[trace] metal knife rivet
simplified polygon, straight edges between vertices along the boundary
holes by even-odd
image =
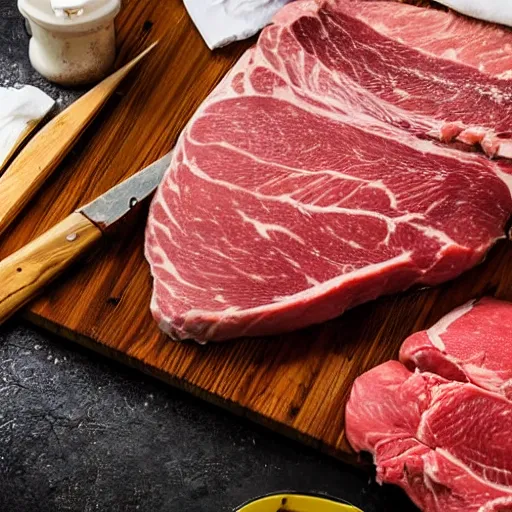
[[[66,240],[70,242],[71,242],[77,239],[77,237],[78,237],[76,233],[71,233],[66,236]]]
[[[132,208],[136,206],[138,202],[137,198],[133,197],[132,197],[129,202],[130,209],[131,208]]]

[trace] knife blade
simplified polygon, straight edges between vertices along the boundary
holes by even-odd
[[[77,212],[82,214],[103,231],[104,231],[121,219],[137,204],[152,194],[159,184],[162,178],[164,173],[171,163],[172,152],[169,152],[161,158],[124,181],[110,189],[106,192],[88,204],[78,209]]]
[[[145,200],[155,191],[171,161],[172,151],[139,172],[112,188],[88,204],[78,209],[52,228],[19,250],[0,262],[0,325],[32,299],[48,284],[81,256],[113,226],[127,215],[135,205]]]

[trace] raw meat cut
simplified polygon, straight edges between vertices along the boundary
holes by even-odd
[[[497,239],[504,237],[504,226],[512,211],[512,162],[506,159],[490,160],[478,147],[490,154],[506,154],[509,150],[505,135],[512,122],[511,31],[454,15],[390,2],[338,0],[326,3],[302,0],[288,4],[262,33],[256,46],[247,51],[195,114],[179,138],[170,167],[152,202],[146,233],[145,253],[154,279],[151,311],[162,329],[175,339],[223,340],[245,335],[263,335],[293,330],[333,318],[348,308],[383,295],[401,291],[414,284],[433,285],[453,278],[480,262]],[[445,31],[434,45],[431,36],[437,29]]]
[[[422,371],[430,371],[451,380],[472,382],[480,387],[503,394],[512,400],[512,303],[485,298],[477,303],[471,302],[455,310],[426,331],[415,333],[403,343],[400,353],[400,361],[412,371],[417,367]]]
[[[466,305],[453,311],[427,331],[412,336],[403,343],[401,357],[410,368],[397,361],[389,361],[363,374],[354,383],[346,410],[346,432],[349,442],[356,451],[367,451],[373,454],[379,482],[400,485],[421,509],[428,512],[512,512],[512,401],[504,395],[491,374],[499,375],[501,370],[510,371],[510,350],[512,331],[504,332],[502,326],[511,320],[512,304],[484,298],[480,303]],[[478,374],[478,368],[486,378],[475,379],[474,383],[461,381]],[[473,362],[470,368],[461,361],[471,357]],[[428,346],[423,336],[425,332],[430,334]],[[424,353],[418,358],[418,350],[427,347]],[[503,323],[496,322],[500,315]],[[439,353],[429,347],[436,347]]]
[[[431,373],[412,373],[397,361],[389,361],[365,373],[355,381],[346,410],[346,429],[348,440],[355,450],[372,452],[377,469],[377,478],[382,483],[392,483],[402,487],[419,508],[427,512],[457,512],[512,511],[512,402],[501,395],[485,390],[469,383],[453,382]]]

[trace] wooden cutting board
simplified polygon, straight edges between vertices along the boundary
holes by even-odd
[[[337,320],[288,335],[205,346],[172,342],[159,332],[149,313],[151,282],[148,267],[143,257],[143,231],[147,210],[141,210],[128,224],[55,284],[26,313],[33,322],[113,358],[133,365],[168,382],[338,456],[354,460],[344,434],[344,407],[354,377],[378,364],[396,356],[401,343],[411,332],[427,327],[453,308],[476,296],[487,294],[512,300],[512,244],[504,241],[496,246],[483,264],[456,280],[434,289],[411,292],[379,300],[347,312]],[[4,257],[59,221],[80,205],[90,200],[168,151],[191,114],[249,43],[236,44],[223,51],[209,52],[192,25],[180,0],[125,0],[122,12],[118,18],[120,62],[125,62],[153,41],[160,39],[160,45],[131,76],[86,133],[81,142],[3,240],[0,247],[0,257]]]

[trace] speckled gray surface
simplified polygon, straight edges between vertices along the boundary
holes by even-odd
[[[23,19],[19,13],[16,4],[16,0],[0,0],[0,86],[14,86],[24,84],[29,84],[39,87],[52,97],[57,102],[57,106],[65,105],[77,97],[79,93],[69,90],[64,90],[48,82],[37,73],[30,65],[28,58],[28,36],[25,31]]]
[[[14,321],[0,329],[0,512],[111,511],[175,512],[188,510],[211,512],[228,511],[257,495],[284,489],[329,493],[347,499],[368,512],[415,511],[399,490],[376,485],[369,476],[345,465],[135,372],[27,325]],[[14,0],[0,0],[0,85],[29,84],[39,86],[65,107],[78,93],[62,90],[45,82],[30,67],[27,57],[28,40]]]

